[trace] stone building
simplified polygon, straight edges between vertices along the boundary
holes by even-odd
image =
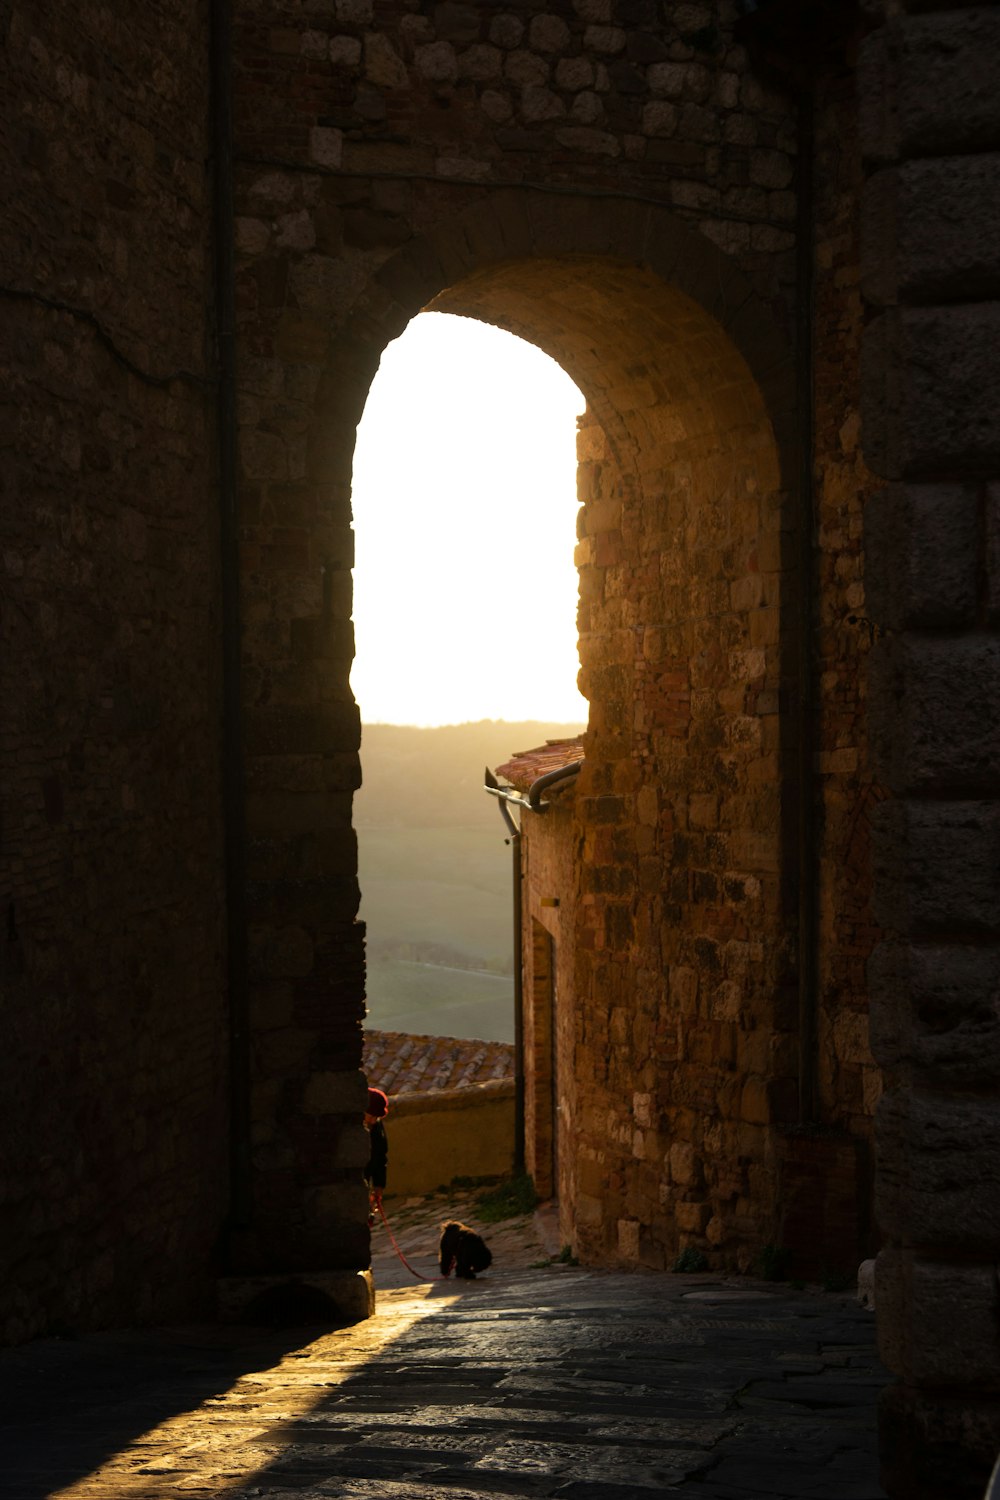
[[[683,1235],[737,1266],[817,1211],[840,1223],[848,1198],[879,1245],[879,1338],[894,1380],[882,1403],[886,1482],[894,1496],[976,1495],[999,1445],[996,1261],[1000,1240],[997,1146],[1000,506],[997,6],[929,0],[556,0],[481,4],[465,0],[167,0],[153,8],[12,0],[4,15],[3,516],[4,1224],[5,1337],[186,1315],[210,1305],[217,1274],[314,1270],[356,1278],[370,1262],[362,1168],[364,965],[350,801],[358,779],[358,711],[350,696],[352,440],[382,349],[424,307],[459,312],[516,331],[559,359],[588,399],[580,440],[580,654],[590,718],[572,808],[581,841],[573,934],[576,1229],[586,1255],[662,1265]]]

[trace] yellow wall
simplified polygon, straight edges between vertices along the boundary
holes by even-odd
[[[390,1097],[390,1109],[386,1124],[389,1147],[386,1195],[418,1195],[449,1184],[457,1177],[491,1177],[510,1173],[513,1166],[514,1140],[514,1083],[509,1079],[455,1090],[432,1091],[422,1095]]]

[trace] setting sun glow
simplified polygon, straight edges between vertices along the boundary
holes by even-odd
[[[576,688],[575,453],[576,417],[585,404],[580,391],[552,359],[521,339],[471,318],[424,313],[385,352],[358,430],[353,490],[356,555],[354,609],[357,651],[351,682],[364,721],[429,726],[487,718],[586,721],[586,705]]]

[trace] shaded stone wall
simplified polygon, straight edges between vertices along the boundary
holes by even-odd
[[[874,812],[886,795],[869,768],[867,718],[868,664],[875,636],[866,600],[864,533],[865,505],[878,486],[862,460],[860,413],[860,354],[863,312],[860,290],[859,203],[862,184],[854,78],[821,82],[818,92],[814,222],[816,279],[814,320],[815,390],[815,537],[817,564],[816,653],[817,694],[816,779],[818,821],[820,997],[818,1089],[823,1119],[868,1139],[882,1080],[868,1046],[866,964],[879,932],[872,912],[871,825]]]
[[[812,296],[813,464],[812,672],[815,720],[811,788],[813,826],[809,844],[816,877],[815,1074],[811,1087],[813,1107],[803,1122],[784,1134],[779,1146],[780,1246],[791,1253],[791,1270],[810,1279],[848,1274],[878,1246],[872,1211],[873,1116],[883,1082],[869,1044],[866,964],[879,934],[872,907],[871,823],[887,793],[870,768],[867,721],[869,662],[876,632],[867,607],[864,532],[866,506],[878,485],[863,461],[860,425],[860,354],[863,314],[860,290],[859,205],[862,180],[857,131],[856,81],[852,71],[834,69],[817,77],[811,102],[814,149],[811,227],[814,288]]]
[[[862,266],[870,316],[864,339],[862,436],[868,461],[887,484],[870,510],[871,613],[882,629],[874,654],[871,730],[877,771],[895,795],[876,819],[877,919],[886,931],[870,966],[872,1039],[889,1084],[878,1113],[876,1209],[886,1243],[877,1264],[880,1346],[896,1381],[882,1404],[884,1480],[891,1494],[910,1497],[981,1495],[1000,1444],[997,1261],[1000,1250],[1000,1167],[997,1156],[1000,808],[998,489],[1000,442],[997,358],[1000,286],[996,213],[1000,102],[995,84],[1000,14],[994,5],[949,8],[902,3],[869,7],[877,26],[866,42],[860,68],[862,140],[867,169]]]
[[[3,212],[0,228],[3,560],[3,1046],[0,1050],[4,1159],[0,1271],[5,1289],[0,1336],[11,1339],[188,1314],[204,1305],[226,1202],[227,1140],[221,827],[218,506],[215,491],[208,116],[208,44],[204,8],[181,1],[129,12],[85,3],[4,7]]]

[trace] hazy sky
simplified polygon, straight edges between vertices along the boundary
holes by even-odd
[[[363,721],[435,725],[487,718],[586,721],[586,705],[576,689],[575,453],[576,415],[584,408],[583,396],[562,369],[534,346],[476,320],[429,312],[418,317],[384,353],[358,432],[353,491],[356,556],[354,607],[357,653],[351,680]]]

